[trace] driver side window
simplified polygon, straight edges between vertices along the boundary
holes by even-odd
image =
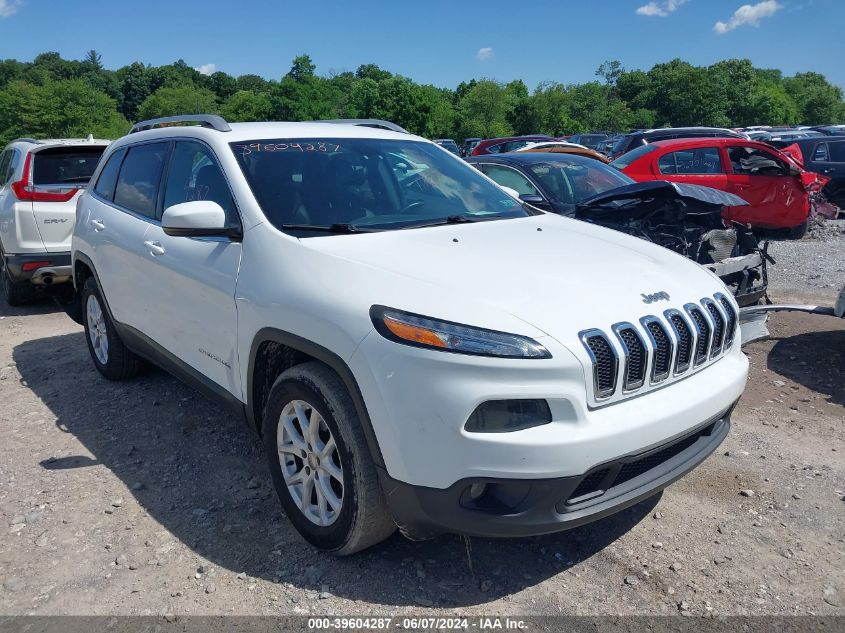
[[[744,147],[731,147],[728,151],[732,169],[734,174],[757,176],[780,176],[785,175],[789,172],[786,163],[774,155],[766,151],[754,148]]]
[[[239,226],[239,219],[229,187],[211,152],[203,144],[190,141],[177,141],[169,164],[163,209],[181,203],[199,200],[208,200],[218,203],[226,213],[227,226],[234,227]]]
[[[498,165],[489,165],[482,165],[482,171],[489,177],[502,186],[510,187],[518,192],[520,196],[525,195],[539,196],[543,194],[521,173],[511,168]]]

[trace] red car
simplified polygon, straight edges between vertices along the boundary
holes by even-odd
[[[527,136],[507,137],[488,139],[484,140],[477,144],[472,151],[473,156],[510,152],[525,146],[530,142],[547,141],[552,141],[556,139],[545,135],[525,135]]]
[[[722,216],[727,220],[751,226],[760,236],[797,239],[804,235],[808,227],[812,195],[824,185],[824,177],[805,171],[800,164],[788,155],[764,143],[735,138],[694,138],[661,141],[642,146],[625,154],[611,164],[638,181],[662,180],[707,186],[737,195],[748,202],[748,207],[726,207]]]

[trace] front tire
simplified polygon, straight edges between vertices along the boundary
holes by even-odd
[[[107,379],[117,381],[135,376],[141,368],[141,359],[125,347],[117,332],[106,308],[99,288],[94,277],[88,277],[84,283],[80,299],[85,335],[91,357],[98,371]]]
[[[308,362],[281,373],[271,389],[262,419],[267,460],[278,496],[290,520],[301,535],[315,547],[341,556],[355,553],[384,540],[397,529],[389,513],[355,407],[339,375],[320,362]]]

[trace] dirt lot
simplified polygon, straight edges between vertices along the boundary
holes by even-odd
[[[733,431],[720,450],[698,469],[654,499],[594,525],[547,537],[502,541],[450,537],[414,544],[398,536],[356,557],[340,560],[313,552],[285,521],[266,471],[259,442],[245,427],[186,387],[156,369],[125,384],[107,383],[93,370],[80,328],[46,302],[21,311],[0,302],[0,614],[400,614],[428,612],[475,614],[810,614],[845,614],[845,320],[780,314],[771,320],[772,338],[746,347],[752,363],[751,382],[735,414]],[[779,288],[774,300],[808,296],[829,304],[836,292],[798,283]]]

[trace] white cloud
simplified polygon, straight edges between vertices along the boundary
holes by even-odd
[[[666,0],[658,1],[654,0],[640,7],[636,11],[637,15],[650,16],[654,16],[665,17],[677,10],[681,5],[685,4],[688,0]]]
[[[8,17],[14,14],[22,4],[22,0],[0,0],[0,18]]]
[[[210,75],[217,71],[217,67],[214,63],[204,64],[194,69],[204,75]]]
[[[489,60],[493,58],[495,54],[493,48],[489,47],[482,47],[477,51],[476,58],[480,61],[485,61]]]
[[[771,16],[784,6],[775,0],[765,0],[753,5],[744,5],[737,9],[731,18],[726,22],[718,21],[714,26],[714,30],[719,34],[724,34],[737,28],[744,25],[759,26],[760,19]]]

